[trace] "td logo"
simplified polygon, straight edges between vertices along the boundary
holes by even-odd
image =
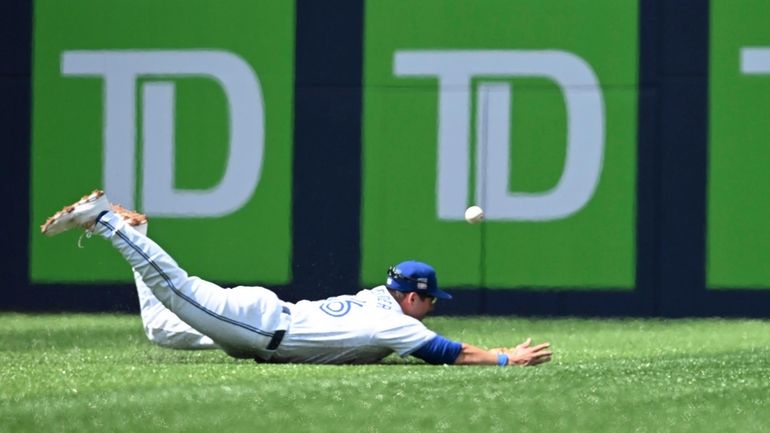
[[[526,288],[569,290],[582,288],[627,289],[635,287],[637,143],[639,74],[638,7],[619,7],[615,0],[599,0],[590,2],[483,0],[471,2],[455,1],[449,9],[446,0],[422,0],[404,8],[393,7],[392,2],[367,2],[365,22],[363,163],[362,274],[366,284],[379,281],[383,264],[405,257],[427,257],[441,273],[441,284],[448,287],[483,287],[495,290]],[[464,210],[471,204],[483,205],[488,223],[470,226],[463,221]]]
[[[30,192],[30,280],[37,282],[132,282],[132,275],[107,243],[93,242],[73,255],[71,235],[48,239],[39,235],[38,225],[61,206],[94,188],[106,189],[112,201],[150,215],[150,234],[188,270],[227,284],[289,284],[292,278],[292,211],[295,20],[294,2],[228,1],[226,6],[192,7],[185,2],[72,0],[66,2],[42,1],[35,4],[34,30]]]
[[[135,157],[138,134],[143,149],[141,182],[142,210],[150,216],[210,217],[227,215],[240,209],[251,197],[260,179],[264,147],[264,111],[261,87],[256,74],[246,61],[231,52],[207,50],[96,50],[92,51],[64,51],[61,57],[61,74],[67,77],[100,77],[103,81],[103,186],[113,200],[134,209],[136,177]],[[224,176],[218,184],[206,190],[177,189],[174,185],[175,163],[174,125],[175,121],[175,77],[196,77],[214,80],[222,89],[226,97],[229,116],[229,142]],[[141,117],[141,131],[137,131],[137,111]],[[141,105],[137,107],[137,85],[141,95]]]
[[[401,77],[438,77],[438,133],[437,212],[441,220],[462,220],[467,205],[470,164],[471,118],[476,118],[476,202],[482,204],[488,220],[553,220],[565,218],[583,208],[593,196],[600,178],[603,164],[605,120],[602,92],[596,75],[586,61],[566,51],[504,50],[440,51],[422,51],[400,50],[394,54],[394,74]],[[542,77],[555,82],[563,95],[567,113],[566,161],[558,183],[552,189],[542,192],[509,192],[511,84],[498,80],[513,77]],[[473,91],[476,90],[476,113],[471,113]]]

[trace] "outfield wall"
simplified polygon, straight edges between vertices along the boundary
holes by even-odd
[[[769,150],[764,106],[770,103],[770,33],[763,24],[767,9],[762,1],[485,1],[405,0],[260,2],[235,0],[223,7],[213,2],[42,1],[2,6],[2,124],[8,145],[2,173],[4,190],[14,205],[3,214],[8,256],[2,267],[10,295],[0,299],[0,308],[8,310],[136,310],[130,271],[106,243],[88,239],[81,250],[74,232],[50,240],[39,235],[38,225],[55,210],[93,188],[104,187],[114,201],[143,210],[151,217],[151,233],[189,272],[226,284],[264,284],[290,300],[346,293],[382,282],[386,266],[412,257],[435,265],[441,283],[459,298],[438,309],[449,314],[489,314],[689,316],[693,315],[770,316],[770,235],[766,229]],[[488,213],[485,224],[469,225],[461,218],[465,207],[479,203]]]

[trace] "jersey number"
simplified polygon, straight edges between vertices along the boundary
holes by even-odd
[[[331,316],[336,317],[340,317],[345,315],[349,313],[353,305],[361,307],[365,304],[361,302],[353,300],[330,300],[320,305],[320,308],[323,312]]]

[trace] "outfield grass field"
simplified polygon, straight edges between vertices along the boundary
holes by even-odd
[[[139,317],[127,315],[31,315],[0,313],[0,432],[281,432],[401,432],[614,432],[770,432],[770,322],[753,320],[610,320],[435,317],[426,321],[430,327],[449,337],[486,346],[512,345],[528,337],[552,342],[555,355],[552,363],[533,368],[427,366],[414,360],[389,357],[381,365],[355,366],[269,365],[232,359],[217,351],[174,351],[155,347],[143,338]]]

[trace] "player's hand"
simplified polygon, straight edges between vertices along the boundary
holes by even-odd
[[[503,349],[501,350],[509,356],[509,365],[532,366],[551,361],[552,353],[550,349],[550,344],[546,342],[535,346],[531,346],[532,339],[529,337],[526,341],[511,349]]]

